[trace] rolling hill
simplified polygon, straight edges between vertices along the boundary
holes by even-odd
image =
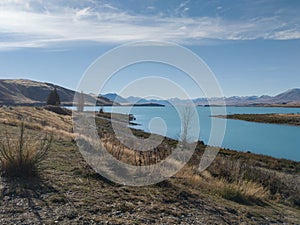
[[[30,80],[22,79],[0,79],[0,105],[42,105],[46,104],[46,100],[50,92],[55,88],[56,88],[61,100],[62,105],[72,105],[75,91],[56,85],[49,83],[39,82]],[[97,98],[97,105],[112,105],[113,103],[108,99],[102,96]],[[95,97],[91,95],[84,95],[86,105],[91,104],[95,101]]]

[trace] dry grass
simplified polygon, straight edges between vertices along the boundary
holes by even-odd
[[[295,179],[295,175],[289,173],[292,171],[299,171],[297,163],[284,160],[279,160],[269,157],[265,157],[248,153],[241,153],[232,151],[222,150],[211,166],[205,171],[201,173],[198,172],[199,159],[205,146],[199,142],[196,153],[187,165],[176,175],[176,179],[179,179],[188,185],[212,194],[216,194],[226,199],[245,204],[252,204],[275,200],[288,205],[299,205],[299,197],[296,196],[299,191],[299,180]],[[25,127],[35,130],[41,130],[44,132],[53,132],[56,138],[61,139],[73,140],[77,135],[71,132],[72,128],[71,117],[59,115],[41,108],[27,107],[15,107],[11,108],[0,108],[1,121],[14,126],[19,126],[23,118]],[[117,159],[125,163],[136,166],[151,165],[155,164],[163,160],[171,154],[178,142],[165,138],[161,145],[151,150],[142,152],[133,150],[124,145],[118,140],[114,134],[109,121],[98,118],[96,121],[101,142],[111,155]],[[150,135],[138,130],[132,130],[133,133],[140,138],[146,138]],[[172,166],[178,167],[174,161]],[[92,140],[86,140],[88,143]],[[86,139],[85,136],[80,138]]]
[[[263,201],[267,200],[269,196],[269,191],[261,185],[260,184],[248,181],[243,181],[239,182],[229,183],[224,179],[217,179],[212,182],[211,181],[211,186],[215,188],[212,189],[221,196],[226,199],[234,201],[240,203],[248,205],[255,204],[263,204]]]
[[[176,177],[184,181],[188,185],[192,186],[195,188],[200,188],[204,191],[214,194],[216,194],[226,199],[234,201],[243,204],[261,204],[269,198],[270,192],[268,188],[263,186],[262,184],[256,181],[252,181],[245,179],[245,169],[241,162],[231,163],[220,160],[208,171],[204,171],[203,173],[199,173],[196,166],[188,165],[179,171]],[[169,146],[162,144],[157,148],[151,151],[143,152],[138,152],[126,147],[111,134],[104,134],[101,140],[105,148],[116,158],[128,164],[138,166],[151,165],[164,159],[172,150]],[[176,161],[173,165],[169,165],[176,167]]]
[[[106,150],[111,154],[117,159],[125,163],[126,163],[137,166],[141,166],[157,164],[158,163],[164,159],[171,153],[172,149],[168,146],[163,143],[153,149],[149,149],[148,151],[136,151],[129,148],[120,142],[114,135],[105,133],[107,134],[102,135],[101,141]]]
[[[290,205],[299,206],[299,199],[298,194],[300,190],[299,187],[299,173],[292,174],[274,170],[258,166],[256,162],[252,160],[242,159],[236,159],[229,157],[224,157],[218,156],[217,158],[208,169],[208,171],[213,177],[231,185],[236,186],[240,186],[238,190],[242,190],[242,194],[248,195],[248,193],[252,193],[252,196],[262,200],[266,199],[271,200],[276,200],[282,203]],[[249,187],[249,190],[246,190],[245,187]],[[266,190],[268,194],[264,195]],[[259,192],[255,192],[256,189]]]
[[[262,185],[258,183],[250,181],[242,180],[230,182],[222,177],[215,177],[207,170],[200,173],[198,172],[196,167],[186,166],[175,176],[183,180],[186,180],[187,184],[193,186],[191,187],[200,189],[205,192],[218,195],[226,199],[243,204],[249,205],[254,204],[261,204],[269,198],[270,194],[269,190]]]
[[[52,141],[52,136],[46,135],[40,139],[39,137],[34,138],[25,134],[25,124],[21,123],[19,134],[15,135],[10,134],[6,131],[5,138],[1,139],[0,146],[0,152],[1,172],[3,176],[8,177],[21,177],[25,178],[29,177],[33,177],[37,175],[40,163],[45,159],[50,148]]]
[[[61,130],[72,133],[72,117],[65,115],[60,115],[40,107],[0,107],[0,122],[6,124],[10,125],[19,126],[22,121],[27,128],[40,130],[47,128],[56,128],[57,130]]]
[[[0,107],[0,123],[7,125],[18,127],[23,123],[26,128],[33,130],[39,130],[44,132],[51,133],[55,136],[60,139],[66,139],[64,140],[74,139],[76,135],[72,131],[72,120],[70,116],[66,115],[60,115],[40,107]]]
[[[70,116],[65,116],[63,121],[60,116],[42,109],[16,107],[11,109],[0,109],[0,114],[7,111],[11,117],[1,117],[7,119],[15,119],[8,128],[10,134],[20,134],[19,130],[16,126],[21,121],[11,111],[18,113],[25,111],[31,112],[25,122],[26,132],[31,138],[38,134],[42,134],[47,131],[56,132],[51,150],[45,160],[41,162],[40,179],[41,184],[37,185],[32,189],[32,182],[24,182],[15,187],[15,183],[5,179],[6,185],[1,191],[3,194],[1,207],[3,223],[40,223],[51,224],[55,218],[59,224],[86,224],[103,222],[125,224],[191,224],[203,222],[203,224],[236,224],[240,223],[249,224],[280,223],[299,224],[299,210],[293,205],[287,206],[280,201],[291,195],[291,189],[300,183],[295,180],[291,182],[298,170],[299,164],[256,155],[222,150],[212,165],[202,173],[198,172],[199,159],[205,147],[200,142],[192,159],[180,172],[173,177],[161,183],[145,187],[132,187],[114,184],[98,174],[85,162],[71,138],[76,136],[70,133],[71,126],[69,122]],[[175,140],[165,139],[157,149],[141,155],[121,144],[115,137],[109,124],[101,120],[100,138],[114,157],[132,165],[151,164],[163,159],[172,152],[177,143]],[[137,136],[146,138],[147,134],[141,131],[132,130]],[[276,168],[281,166],[281,170],[270,170],[271,163]],[[277,192],[271,192],[269,187],[276,187]],[[46,126],[40,123],[41,120],[47,120]],[[2,129],[0,135],[5,136]],[[277,194],[285,190],[285,194]],[[51,120],[56,122],[51,126]],[[275,183],[280,179],[282,183]]]
[[[239,155],[243,153],[236,153],[229,151],[225,151],[218,156],[207,170],[202,173],[198,173],[198,167],[204,145],[199,142],[198,149],[190,161],[175,177],[178,178],[188,185],[199,188],[205,192],[218,195],[224,198],[243,204],[262,204],[267,201],[276,200],[289,205],[297,205],[297,186],[300,182],[294,181],[295,176],[286,176],[284,172],[275,173],[276,163],[284,170],[288,169],[292,169],[293,164],[284,160],[279,161],[270,157],[256,156],[251,154],[245,153],[244,159]],[[137,166],[150,165],[154,164],[163,160],[172,152],[174,145],[170,140],[166,140],[159,146],[151,151],[143,152],[137,152],[121,144],[112,132],[106,129],[104,131],[100,129],[99,132],[105,147],[115,158],[129,164]],[[140,138],[146,138],[141,131],[135,131]],[[172,166],[177,167],[176,162]],[[103,126],[104,120],[100,124]],[[225,155],[229,152],[230,156]],[[285,179],[281,178],[285,175]],[[103,127],[110,127],[108,125]]]

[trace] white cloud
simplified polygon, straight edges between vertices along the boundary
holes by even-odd
[[[288,30],[276,31],[275,32],[271,34],[266,37],[268,39],[284,40],[293,39],[300,39],[300,30],[292,29],[286,29]]]
[[[125,42],[147,40],[170,41],[187,44],[191,43],[196,44],[208,39],[217,40],[241,40],[264,39],[284,40],[300,38],[300,29],[294,23],[282,22],[277,17],[261,18],[255,18],[250,20],[238,21],[226,20],[221,18],[207,17],[183,17],[179,16],[167,17],[160,16],[160,17],[141,15],[132,15],[113,6],[108,4],[104,4],[99,7],[93,7],[94,5],[78,7],[62,6],[49,4],[45,5],[40,1],[31,0],[26,2],[17,0],[2,0],[0,3],[0,49],[27,47],[46,47],[60,42],[84,40],[85,41],[93,41],[107,43],[120,43]],[[188,2],[188,0],[178,7],[185,9]]]

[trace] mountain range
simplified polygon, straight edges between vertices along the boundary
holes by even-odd
[[[191,100],[197,105],[201,105],[204,106],[210,104],[217,105],[221,105],[224,100],[226,105],[243,106],[266,106],[270,105],[279,106],[300,106],[300,88],[295,88],[279,94],[275,96],[261,95],[263,96],[239,96],[225,97],[224,99],[218,98],[196,98]],[[125,98],[115,93],[110,93],[102,95],[110,100],[115,101],[123,105],[126,104],[141,103],[145,104],[148,103],[155,103],[165,105],[177,104],[182,105],[188,104],[191,101],[177,98],[173,98],[166,100],[148,99],[132,96]]]
[[[23,79],[0,79],[0,105],[45,105],[47,98],[52,89],[56,88],[61,100],[62,105],[72,105],[74,96],[76,92],[72,90],[54,84]],[[261,95],[263,96],[233,96],[224,98],[226,105],[245,106],[300,106],[300,88],[295,88],[279,94],[275,96]],[[175,104],[184,105],[188,104],[190,100],[175,98],[163,100],[152,99],[148,99],[132,96],[126,98],[114,93],[110,93],[97,96],[93,94],[84,94],[85,104],[91,106],[96,99],[98,105],[124,105],[141,104],[150,105],[154,104],[163,105],[168,105]],[[205,106],[209,104],[220,105],[222,99],[218,98],[196,98],[191,100],[197,105]]]

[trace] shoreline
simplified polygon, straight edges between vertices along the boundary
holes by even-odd
[[[273,124],[289,126],[295,126],[299,127],[300,125],[300,114],[286,113],[287,114],[279,113],[270,113],[266,114],[238,114],[220,115],[211,116],[213,117],[225,119],[230,119],[239,120],[243,121],[260,123]]]
[[[252,151],[254,150],[248,149],[241,150],[234,149],[218,146],[210,146],[204,143],[204,141],[199,139],[198,142],[203,143],[203,145],[210,147],[215,147],[220,149],[220,151],[223,150],[230,151],[238,153],[254,154],[255,155],[263,157],[269,157],[275,159],[282,160],[286,160],[296,162],[300,162],[300,160],[295,160],[287,158],[280,157],[276,157],[271,155],[260,153],[256,153]],[[130,129],[134,130],[140,133],[140,132],[144,134],[143,136],[147,137],[151,135],[152,134],[142,129],[137,128],[134,126],[141,126],[141,124],[136,123],[129,121]],[[125,114],[113,113],[117,115],[117,117],[119,116],[123,117],[123,122],[122,120],[118,120],[118,122],[122,122],[126,123],[127,119],[129,115]],[[178,141],[178,140],[168,136],[163,136],[159,134],[154,134],[160,136],[165,139],[166,138],[174,141]],[[267,122],[250,121],[239,119],[232,118],[228,118],[229,119],[240,120],[250,122],[265,123]],[[217,115],[212,117],[227,119],[226,115]],[[278,115],[276,114],[240,114],[243,115]],[[294,126],[298,127],[300,124],[298,125],[288,124],[284,124],[278,124],[279,125]],[[105,112],[105,114],[109,115],[110,113],[109,112]],[[266,123],[269,124],[276,124],[278,123]],[[96,110],[96,114],[98,113],[98,118],[100,114],[99,114]],[[299,118],[300,118],[300,114],[299,114]],[[135,119],[134,117],[133,122]],[[105,117],[108,118],[108,116]],[[291,114],[286,114],[289,115]],[[298,114],[294,114],[297,115],[298,115]]]
[[[198,140],[198,143],[200,143],[206,147],[220,148],[220,152],[223,151],[224,151],[228,153],[228,151],[233,153],[232,154],[236,153],[237,154],[241,153],[242,154],[247,154],[245,155],[252,154],[256,156],[254,157],[268,157],[272,159],[283,160],[292,161],[290,162],[295,162],[299,163],[300,161],[290,159],[286,158],[282,158],[276,157],[273,156],[260,153],[255,153],[250,150],[244,149],[246,150],[239,150],[226,148],[219,146],[210,146],[206,144],[205,144],[203,140]],[[140,133],[139,136],[143,136],[147,137],[151,135],[152,134],[142,129],[138,129],[134,127],[135,126],[139,126],[142,124],[132,123],[132,125],[130,121],[129,120],[129,124],[133,126],[129,128],[135,131],[135,132]],[[172,141],[178,141],[178,140],[171,137],[165,136],[163,136],[159,134],[155,134],[155,135],[160,136],[164,139],[168,139]],[[225,116],[213,116],[219,118],[224,118],[225,120]],[[123,118],[127,118],[128,115],[124,114],[118,114],[126,117]],[[106,115],[111,114],[109,113],[105,113]],[[124,121],[118,121],[121,122],[126,122]],[[99,117],[99,112],[98,115]]]

